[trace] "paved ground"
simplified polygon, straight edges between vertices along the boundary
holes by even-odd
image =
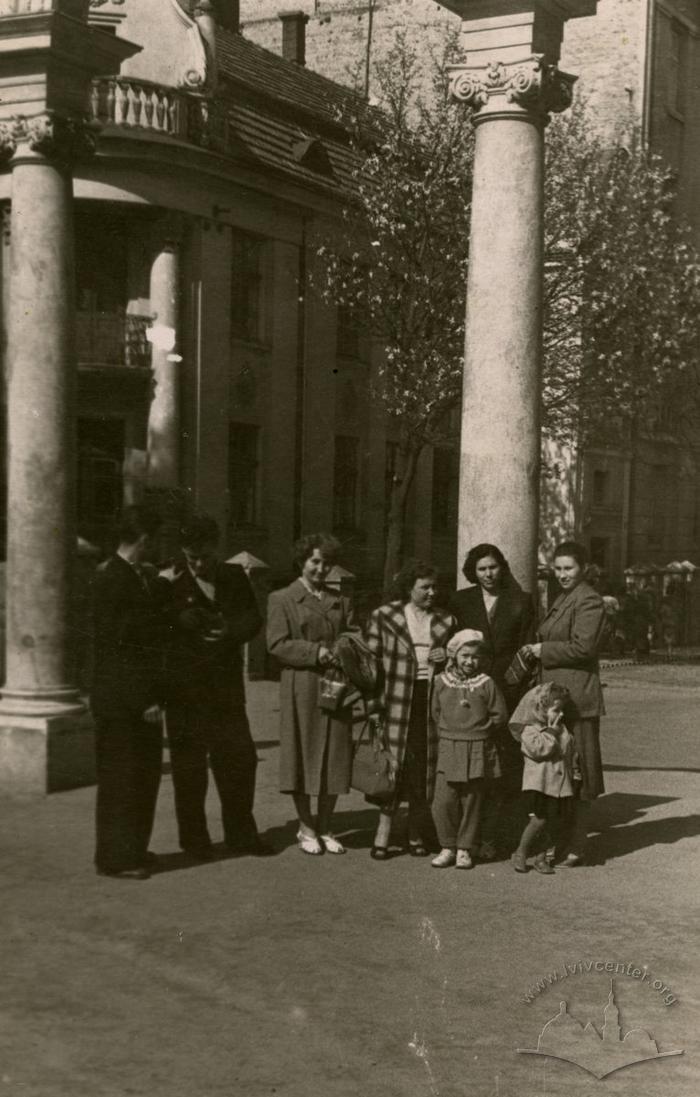
[[[338,823],[351,850],[345,858],[305,858],[294,848],[288,801],[277,793],[274,689],[256,685],[251,701],[260,744],[259,819],[280,853],[274,860],[233,859],[187,868],[176,850],[170,779],[165,778],[153,848],[164,855],[164,871],[144,884],[98,878],[91,873],[93,789],[55,795],[42,804],[4,804],[0,843],[3,959],[0,984],[0,1095],[31,1097],[235,1097],[599,1097],[695,1097],[700,1089],[700,961],[696,944],[700,842],[700,754],[696,713],[700,699],[700,667],[606,670],[608,707],[604,746],[609,794],[600,803],[592,866],[547,877],[515,875],[507,863],[477,867],[473,872],[439,871],[403,855],[382,866],[368,859],[373,814],[358,796],[347,797]],[[601,1080],[566,1062],[516,1052],[535,1047],[539,1031],[565,1001],[573,1017],[601,1028],[611,983],[606,961],[648,971],[645,981],[619,971],[613,983],[623,1031],[642,1026],[664,1051],[683,1049],[685,1054],[630,1066]],[[546,980],[567,964],[571,973],[555,987]]]

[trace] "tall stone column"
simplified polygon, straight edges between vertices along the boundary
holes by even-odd
[[[180,246],[175,227],[170,225],[158,245],[151,269],[150,290],[150,303],[154,321],[152,331],[152,364],[155,386],[148,422],[148,485],[153,488],[177,488],[180,481],[180,360],[177,354],[179,317],[180,283]]]
[[[0,788],[42,791],[46,781],[47,735],[84,710],[72,680],[70,622],[71,573],[76,544],[74,495],[76,374],[73,233],[72,160],[94,147],[94,138],[83,124],[45,113],[28,119],[20,118],[2,126],[2,142],[12,170],[12,222],[8,305],[7,382],[8,434],[8,510],[6,616],[6,680],[0,696]]]
[[[462,41],[467,61],[451,69],[451,91],[454,98],[473,109],[476,127],[466,325],[461,445],[458,571],[470,546],[487,540],[502,548],[523,588],[533,591],[536,583],[539,503],[544,161],[544,129],[550,112],[564,110],[571,102],[574,78],[556,69],[565,18],[595,12],[590,0],[569,0],[557,7],[537,0],[455,0],[444,5],[463,14]]]

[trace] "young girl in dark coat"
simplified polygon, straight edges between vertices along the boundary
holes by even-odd
[[[433,694],[432,711],[439,737],[439,746],[435,795],[431,809],[442,851],[431,861],[434,868],[453,866],[467,870],[473,866],[471,851],[476,844],[484,797],[488,782],[502,775],[494,733],[506,724],[508,716],[506,704],[499,690],[491,678],[480,672],[484,648],[484,636],[479,630],[465,629],[455,634],[447,646],[448,666],[436,681]]]

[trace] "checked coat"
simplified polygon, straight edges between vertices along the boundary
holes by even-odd
[[[402,603],[397,601],[383,605],[372,613],[367,626],[366,641],[380,663],[380,698],[387,745],[401,768],[404,760],[417,665]],[[444,648],[456,628],[456,620],[451,614],[435,611],[432,616],[431,627],[432,648]],[[429,714],[426,732],[428,743],[428,754],[426,799],[432,800],[438,751],[437,730]],[[429,713],[433,679],[433,669],[431,664],[429,684]]]

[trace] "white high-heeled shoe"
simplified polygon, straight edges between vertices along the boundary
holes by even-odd
[[[347,853],[345,847],[331,834],[320,835],[320,840],[324,847],[327,853],[339,855]]]
[[[299,849],[306,854],[315,855],[319,855],[323,853],[323,847],[317,836],[306,834],[299,830],[296,836]]]

